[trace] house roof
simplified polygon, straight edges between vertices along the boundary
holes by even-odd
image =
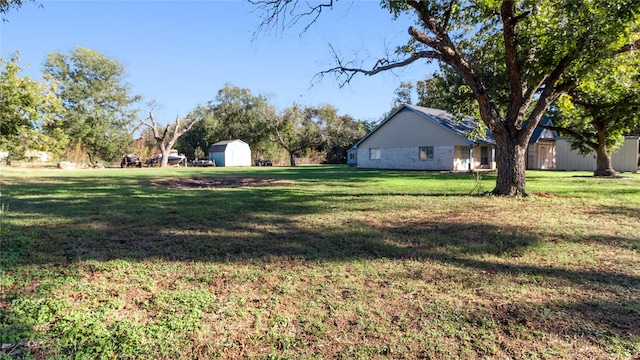
[[[478,136],[474,139],[471,138],[472,131],[477,128],[478,124],[476,120],[470,117],[458,118],[451,114],[443,110],[436,109],[406,104],[404,104],[392,113],[386,118],[374,129],[357,142],[353,147],[355,148],[389,121],[397,114],[402,111],[411,111],[440,126],[450,132],[465,139],[469,145],[478,144],[495,144],[492,134],[487,128],[485,136]]]
[[[531,143],[535,143],[541,140],[546,139],[552,139],[558,137],[558,133],[554,130],[550,130],[540,127],[541,125],[546,126],[553,126],[553,122],[548,118],[544,118],[540,120],[539,125],[535,128],[533,133],[529,141]]]
[[[246,143],[241,140],[237,139],[233,140],[225,140],[217,142],[211,145],[209,149],[209,153],[224,152],[229,144],[236,142],[240,142],[246,144]]]

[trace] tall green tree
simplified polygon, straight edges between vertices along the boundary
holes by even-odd
[[[318,146],[322,143],[323,137],[320,130],[320,125],[313,118],[317,113],[315,109],[309,107],[302,109],[297,105],[293,106],[284,110],[281,116],[275,119],[271,124],[276,142],[282,146],[288,153],[290,162],[290,166],[296,166],[296,162],[295,158],[305,151]]]
[[[402,14],[411,17],[416,25],[408,26],[408,41],[398,46],[394,57],[379,58],[369,67],[352,67],[353,62],[336,57],[336,66],[320,73],[336,75],[344,85],[358,74],[371,75],[425,61],[436,60],[455,71],[469,88],[478,105],[479,118],[492,132],[496,141],[497,179],[492,194],[512,196],[527,193],[525,175],[527,144],[547,108],[576,85],[576,76],[589,71],[603,59],[612,57],[624,47],[632,47],[629,41],[629,24],[637,17],[640,10],[640,0],[586,1],[481,0],[477,1],[449,0],[381,0],[381,7],[399,19]],[[264,11],[263,27],[283,26],[306,15],[310,15],[312,24],[323,11],[338,5],[332,0],[308,3],[284,0],[250,0]]]
[[[132,141],[132,132],[138,122],[138,111],[135,105],[141,100],[140,96],[131,94],[131,86],[125,82],[126,72],[124,66],[117,60],[109,56],[103,55],[94,50],[79,46],[68,54],[50,53],[44,66],[44,73],[59,83],[57,92],[66,110],[63,120],[63,128],[73,145],[80,145],[88,152],[90,162],[100,159],[111,161],[118,159],[126,150]]]
[[[357,120],[349,115],[341,115],[328,119],[326,126],[326,162],[331,163],[339,163],[343,164],[347,162],[347,152],[351,147],[371,130],[371,125],[365,122]]]
[[[445,110],[457,116],[470,116],[479,118],[479,111],[477,103],[474,98],[470,87],[465,84],[463,80],[457,73],[446,67],[441,67],[440,71],[436,72],[429,77],[416,83],[417,101],[417,105],[427,107]]]
[[[238,87],[228,82],[223,88],[219,90],[215,99],[210,101],[205,105],[200,105],[192,111],[191,115],[203,119],[182,137],[179,147],[192,156],[196,148],[208,149],[211,144],[222,140],[239,139],[249,144],[254,154],[267,146],[270,132],[270,124],[275,117],[275,108],[269,104],[267,96],[261,94],[255,95],[248,89]]]
[[[591,71],[576,79],[578,85],[559,98],[556,104],[548,109],[547,113],[553,120],[554,126],[541,126],[571,137],[571,146],[585,156],[595,152],[597,165],[594,176],[615,176],[615,171],[612,166],[611,154],[622,142],[625,135],[632,135],[640,126],[640,56],[634,51],[624,52],[611,59],[603,59],[602,63]],[[476,114],[478,110],[468,88],[456,73],[444,70],[423,81],[417,82],[418,105],[442,109],[452,113],[469,115]]]
[[[15,53],[9,60],[0,58],[0,149],[8,153],[6,161],[10,165],[11,159],[21,159],[27,150],[39,150],[57,153],[66,145],[67,139],[59,130],[57,119],[63,112],[60,99],[55,94],[55,84],[45,80],[41,83],[31,79],[27,76],[20,77],[21,68],[19,64],[19,56]]]
[[[640,125],[640,56],[637,52],[623,53],[614,58],[603,61],[603,64],[581,78],[578,85],[558,101],[557,125],[554,129],[572,137],[571,146],[586,155],[592,152],[596,152],[596,165],[595,176],[616,176],[612,165],[611,154],[623,142],[624,136]]]
[[[185,154],[190,158],[196,158],[195,151],[199,148],[206,152],[208,152],[210,145],[220,140],[219,136],[216,132],[216,128],[218,127],[218,119],[213,116],[205,105],[198,105],[191,113],[190,115],[202,118],[191,129],[178,139],[176,146],[180,152]]]

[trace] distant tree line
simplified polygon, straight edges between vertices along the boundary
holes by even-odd
[[[184,118],[177,118],[173,124],[166,123],[166,119],[155,119],[152,106],[148,117],[140,117],[141,95],[132,94],[131,85],[126,82],[126,69],[115,59],[84,47],[77,47],[68,54],[50,52],[43,68],[42,81],[20,76],[19,53],[14,54],[10,59],[0,59],[0,74],[2,95],[0,103],[0,149],[5,155],[5,162],[22,159],[27,150],[38,150],[52,152],[57,158],[82,162],[117,162],[124,153],[135,152],[144,158],[166,153],[173,147],[190,158],[203,158],[208,156],[209,145],[221,140],[241,139],[250,145],[255,158],[268,158],[295,166],[297,157],[313,158],[317,162],[346,163],[346,151],[371,128],[371,124],[338,113],[337,109],[328,104],[313,106],[294,104],[278,113],[266,95],[257,94],[229,83],[219,90],[215,99],[197,106]]]
[[[292,166],[296,166],[295,157],[313,158],[317,161],[328,163],[346,163],[346,151],[370,130],[371,124],[354,119],[348,115],[339,115],[336,108],[328,104],[313,106],[303,106],[294,104],[278,113],[265,95],[253,95],[250,90],[241,88],[228,83],[218,91],[216,98],[205,105],[199,105],[190,115],[203,119],[178,140],[177,149],[192,159],[207,154],[210,145],[221,140],[240,139],[248,143],[256,158],[268,158],[283,162],[283,158]]]

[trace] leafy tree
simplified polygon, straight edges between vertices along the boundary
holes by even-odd
[[[338,115],[336,108],[329,104],[323,104],[315,107],[307,107],[305,110],[306,116],[317,126],[319,134],[318,139],[314,146],[316,150],[325,154],[325,161],[329,163],[346,163],[347,157],[346,151],[350,148],[361,138],[365,135],[369,129],[366,123],[355,120],[348,115]]]
[[[269,130],[269,122],[275,115],[275,110],[268,102],[268,98],[264,95],[253,95],[250,90],[237,87],[227,83],[224,88],[219,91],[215,102],[209,102],[208,105],[214,115],[218,120],[218,126],[216,130],[220,140],[229,139],[241,139],[247,143],[253,148],[257,148],[267,137]]]
[[[201,159],[205,158],[206,155],[204,151],[201,147],[197,147],[194,151],[194,157],[197,159]]]
[[[395,109],[399,108],[402,104],[413,104],[413,100],[412,96],[414,88],[414,84],[410,81],[408,82],[402,81],[398,87],[395,92],[395,97],[392,108]]]
[[[261,95],[253,95],[249,89],[243,89],[228,83],[218,91],[216,98],[205,105],[199,105],[191,114],[203,119],[187,133],[186,133],[180,142],[180,148],[190,155],[194,154],[196,148],[208,149],[211,144],[221,140],[240,139],[249,144],[253,152],[258,152],[267,145],[271,129],[270,124],[275,117],[275,110],[268,102],[267,96]]]
[[[190,158],[196,158],[195,150],[198,148],[208,151],[210,145],[218,141],[219,138],[215,131],[218,121],[214,116],[212,116],[206,106],[202,105],[198,105],[190,114],[201,118],[201,120],[197,123],[177,141],[176,146],[178,150],[186,155]]]
[[[451,0],[382,0],[380,5],[397,19],[402,15],[413,16],[417,25],[408,27],[409,40],[406,44],[398,46],[394,57],[379,59],[369,67],[355,67],[336,56],[336,66],[319,74],[335,74],[343,85],[358,74],[373,75],[421,61],[437,60],[458,74],[469,88],[478,105],[479,118],[492,132],[495,138],[498,174],[493,194],[510,196],[527,193],[525,184],[526,150],[530,138],[547,108],[576,85],[576,76],[589,71],[603,59],[612,57],[619,51],[637,46],[638,42],[629,44],[629,24],[637,15],[640,8],[640,0],[596,1],[577,1],[485,0],[473,1]],[[250,0],[265,12],[262,27],[284,26],[310,14],[312,24],[323,11],[334,6],[334,1],[308,3],[284,0]]]
[[[124,81],[126,74],[124,67],[116,60],[101,54],[94,50],[78,46],[70,54],[50,53],[44,66],[44,73],[58,82],[59,87],[56,92],[61,99],[66,110],[62,126],[72,145],[78,144],[85,148],[92,163],[96,157],[111,161],[120,157],[132,141],[132,130],[137,121],[137,110],[134,106],[142,97],[131,94],[131,86]]]
[[[18,65],[19,59],[18,55],[14,54],[9,60],[0,59],[0,149],[9,153],[6,162],[10,165],[11,159],[22,159],[26,150],[37,150],[59,152],[66,144],[66,139],[57,126],[56,116],[63,112],[60,99],[54,94],[55,84],[48,82],[40,83],[29,78],[18,76],[22,68]],[[45,131],[45,127],[49,128],[49,132]]]
[[[275,140],[288,152],[291,166],[296,166],[295,157],[304,151],[317,146],[321,143],[322,139],[319,124],[313,121],[314,108],[308,108],[301,110],[296,104],[293,107],[285,109],[282,115],[274,120],[272,125],[275,136]]]
[[[615,58],[606,60],[602,65],[580,79],[579,84],[566,95],[562,96],[558,101],[557,126],[552,128],[572,137],[571,146],[586,155],[595,150],[597,167],[594,176],[615,176],[615,171],[612,166],[611,154],[622,142],[624,135],[630,133],[632,129],[640,124],[640,58],[635,52],[621,54]]]
[[[372,130],[371,125],[354,119],[349,114],[336,117],[327,123],[327,148],[326,161],[329,163],[347,163],[347,151],[358,141],[368,133],[368,131]]]
[[[418,99],[417,104],[421,106],[445,110],[457,116],[474,116],[479,119],[479,112],[478,105],[474,98],[470,87],[466,85],[461,77],[449,68],[443,66],[439,72],[434,73],[430,78],[417,82],[416,87]]]
[[[368,127],[366,123],[358,121],[347,115],[339,116],[336,108],[328,104],[317,106],[307,106],[303,108],[295,104],[292,107],[285,109],[281,115],[275,118],[272,124],[274,139],[289,154],[290,166],[296,166],[295,158],[309,152],[322,153],[327,163],[346,163],[346,151],[368,132]]]
[[[132,152],[140,156],[141,159],[146,159],[155,156],[159,150],[157,142],[155,138],[152,130],[148,127],[144,126],[141,130],[138,138],[131,144],[130,148]],[[165,129],[161,129],[162,132]]]

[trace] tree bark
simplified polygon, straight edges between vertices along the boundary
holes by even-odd
[[[290,166],[295,167],[296,165],[295,157],[294,153],[290,153]]]
[[[160,166],[161,168],[165,168],[168,167],[168,163],[169,153],[170,147],[168,150],[165,144],[162,143],[158,145],[162,156],[161,159]]]
[[[526,189],[525,173],[526,167],[527,141],[520,140],[513,136],[495,136],[496,144],[496,156],[497,176],[496,185],[491,193],[495,195],[508,196],[518,196],[516,195],[528,196]]]
[[[596,130],[598,139],[597,146],[594,148],[596,152],[596,169],[594,172],[594,176],[603,177],[612,177],[616,175],[616,173],[612,166],[611,153],[610,149],[606,146],[607,131],[607,127],[602,123],[597,121],[594,123],[594,127]]]
[[[602,145],[596,149],[596,158],[597,166],[594,172],[594,176],[599,177],[612,177],[616,176],[616,173],[612,166],[612,161],[610,155]]]

